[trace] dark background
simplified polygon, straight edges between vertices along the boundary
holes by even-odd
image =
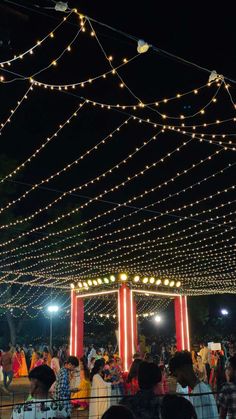
[[[125,32],[146,40],[157,47],[234,79],[236,71],[235,48],[236,35],[234,17],[231,6],[225,2],[223,8],[208,3],[172,2],[160,2],[148,1],[139,5],[133,2],[115,1],[84,2],[70,1],[69,7],[77,7],[79,11]],[[1,150],[2,160],[1,175],[25,160],[53,132],[60,122],[66,119],[81,101],[80,96],[107,103],[134,103],[132,96],[124,89],[120,89],[118,80],[110,75],[106,81],[102,80],[72,92],[50,92],[36,87],[5,129],[1,138]],[[1,190],[3,203],[27,190],[27,184],[33,184],[63,167],[96,143],[127,117],[124,113],[99,109],[86,105],[78,118],[27,167]],[[103,172],[121,160],[156,132],[152,127],[131,121],[127,129],[110,143],[71,171],[50,183],[50,191],[45,189],[35,192],[6,215],[0,215],[1,224],[30,214],[59,196],[60,192],[81,184]],[[179,60],[151,50],[124,68],[120,72],[131,89],[146,102],[184,92],[207,82],[209,74]],[[0,34],[3,42],[0,51],[1,61],[30,47],[52,29],[63,16],[51,10],[54,2],[40,1],[33,3],[29,1],[10,2],[0,1]],[[62,204],[44,213],[32,222],[2,231],[1,242],[17,237],[18,233],[47,222],[68,209],[73,209],[86,202],[88,198],[121,181],[129,174],[156,160],[183,143],[183,137],[168,132],[161,137],[165,140],[152,143],[134,157],[130,164],[95,186],[91,186],[80,194],[67,197]],[[78,36],[78,41],[56,66],[38,75],[36,79],[49,83],[66,83],[83,80],[106,71],[108,67],[95,41],[87,32]],[[213,336],[218,329],[223,332],[227,327],[227,334],[233,333],[235,296],[191,297],[192,329],[194,335],[206,334],[210,329]],[[175,157],[160,170],[152,171],[143,179],[133,182],[130,189],[107,195],[107,201],[123,202],[133,195],[174,175],[192,163],[212,153],[214,149],[207,142],[201,145],[195,143],[185,149],[179,158]],[[78,29],[78,19],[74,17],[65,26],[32,55],[9,67],[10,71],[29,76],[46,66],[54,59],[75,35]],[[108,55],[114,56],[113,64],[118,65],[123,58],[135,55],[137,46],[134,41],[94,23],[95,29]],[[0,85],[0,121],[5,120],[11,109],[28,88],[27,80]],[[221,168],[230,162],[235,163],[235,152],[226,152],[208,165],[195,172],[187,179],[179,180],[168,188],[168,193],[172,193]],[[209,99],[214,89],[198,95],[198,102],[193,95],[168,106],[168,112],[177,115],[182,113],[191,114]],[[233,184],[235,171],[231,169],[216,182],[212,182],[188,194],[187,202]],[[65,222],[58,225],[57,229],[88,219],[98,213],[110,208],[110,203],[99,202]],[[232,117],[234,112],[224,91],[216,108],[207,110],[207,119]],[[31,234],[27,239],[15,241],[18,246],[55,230],[52,226],[45,231]],[[185,199],[178,198],[158,208],[159,212],[185,203]],[[92,268],[85,273],[78,266],[73,272],[78,276],[97,275],[99,270]],[[223,305],[229,308],[230,315],[227,321],[218,319],[220,309]],[[38,321],[42,330],[38,335],[47,336],[47,319],[43,316]],[[213,268],[211,275],[223,286],[222,271],[216,265],[216,273]],[[90,256],[96,256],[108,251],[116,246],[104,245],[100,251],[92,251]],[[151,335],[155,332],[152,323],[144,321],[146,333]],[[234,280],[234,266],[229,265],[224,268]],[[35,270],[45,267],[50,271],[50,262],[43,261]],[[15,76],[2,70],[6,81],[12,80]],[[170,269],[172,264],[171,255],[167,255],[165,259]],[[172,217],[163,217],[163,224],[172,221]],[[26,331],[32,327],[30,321],[22,328]],[[156,199],[161,199],[166,195],[161,190]],[[235,84],[230,82],[232,96],[235,91]],[[143,218],[143,213],[131,221],[136,222]],[[173,322],[169,323],[169,331],[173,335]],[[5,323],[1,323],[2,333],[6,331]],[[66,322],[58,320],[58,329]],[[85,244],[81,248],[85,251],[91,245]],[[16,285],[12,290],[13,296],[18,290]],[[201,209],[207,209],[209,204],[202,204]],[[233,132],[234,126],[230,125],[227,130]],[[182,228],[192,225],[186,221]],[[214,206],[222,201],[214,199]],[[200,314],[195,311],[196,306],[200,307]],[[201,260],[196,267],[201,271]],[[25,262],[19,266],[28,269]],[[151,202],[147,198],[141,205]],[[161,111],[166,112],[164,104]],[[68,331],[65,325],[65,336]]]

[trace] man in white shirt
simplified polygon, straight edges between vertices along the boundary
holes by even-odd
[[[215,399],[208,384],[199,381],[196,376],[193,369],[192,358],[190,352],[186,351],[176,352],[169,362],[169,368],[171,373],[176,377],[178,382],[183,388],[189,387],[193,390],[190,395],[190,400],[194,406],[198,419],[218,419],[219,416]]]

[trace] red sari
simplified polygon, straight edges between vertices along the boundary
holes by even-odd
[[[20,374],[21,364],[21,354],[19,352],[15,352],[13,356],[13,377],[15,378],[19,378]]]

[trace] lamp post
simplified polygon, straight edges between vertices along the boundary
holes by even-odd
[[[52,325],[52,319],[53,313],[57,313],[59,311],[59,307],[56,305],[49,305],[47,309],[50,315],[50,349],[52,349],[52,330],[53,332]]]
[[[221,314],[224,316],[228,316],[229,315],[229,311],[227,309],[223,308],[222,310],[221,308]]]

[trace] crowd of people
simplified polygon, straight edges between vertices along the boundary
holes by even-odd
[[[3,372],[3,386],[5,392],[9,392],[12,379],[28,375],[30,382],[30,394],[25,405],[17,406],[13,409],[12,418],[17,419],[70,418],[72,413],[73,409],[82,410],[88,409],[89,419],[113,419],[117,418],[128,419],[181,419],[227,419],[236,418],[236,357],[229,345],[219,350],[212,350],[203,342],[198,349],[192,348],[192,352],[184,351],[178,351],[174,345],[157,349],[154,344],[149,352],[135,354],[129,372],[123,371],[122,362],[115,348],[111,347],[97,349],[92,345],[85,349],[84,356],[79,359],[69,355],[67,346],[51,350],[45,346],[34,348],[29,347],[3,348],[0,358],[0,362]]]

